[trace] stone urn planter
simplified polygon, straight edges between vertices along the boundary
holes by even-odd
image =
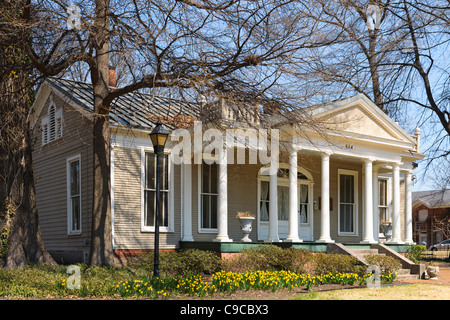
[[[255,219],[255,217],[251,214],[247,212],[239,212],[237,216],[240,222],[241,226],[241,230],[244,234],[244,237],[240,240],[243,242],[252,242],[252,241],[249,237],[250,234],[252,230],[252,224]]]
[[[439,272],[439,267],[437,266],[428,266],[426,271],[430,278],[428,279],[433,280],[437,280],[437,276]]]
[[[391,239],[392,235],[392,223],[388,222],[382,222],[381,225],[383,232],[384,235],[386,239],[386,243],[387,242]]]

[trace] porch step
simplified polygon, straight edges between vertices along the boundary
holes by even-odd
[[[383,253],[379,253],[378,249],[351,249],[352,252],[354,256],[355,256],[365,263],[367,263],[365,259],[366,255],[378,255],[385,256],[387,255]],[[397,270],[397,274],[396,279],[399,280],[413,280],[418,279],[420,278],[418,274],[411,274],[411,270],[409,269],[404,268]]]
[[[362,264],[369,265],[366,261],[366,256],[370,254],[383,255],[393,257],[401,263],[402,269],[397,270],[397,279],[401,280],[420,279],[424,275],[425,271],[425,266],[422,264],[414,264],[413,262],[402,255],[383,244],[372,244],[369,248],[361,249],[353,248],[351,249],[340,244],[331,244],[330,247],[330,254],[332,250],[338,253],[342,253],[351,255],[357,258]]]
[[[365,257],[368,255],[385,255],[378,252],[378,249],[370,249],[366,248],[368,249],[351,249],[352,255],[355,256],[365,263],[366,263],[366,261]]]
[[[409,269],[399,269],[397,272],[396,280],[415,280],[420,279],[420,278],[419,274],[411,274],[411,270]]]

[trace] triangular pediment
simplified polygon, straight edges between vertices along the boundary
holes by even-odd
[[[385,124],[359,105],[354,105],[339,112],[322,118],[320,123],[324,123],[327,128],[333,130],[349,132],[358,134],[374,136],[387,139],[400,139],[402,138]]]
[[[412,142],[412,137],[407,133],[395,122],[383,112],[369,99],[363,95],[358,95],[323,107],[315,111],[314,118],[318,120],[322,127],[332,132],[352,134],[360,136],[376,137],[381,139],[394,140],[408,142]]]

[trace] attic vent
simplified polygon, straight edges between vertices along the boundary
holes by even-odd
[[[48,113],[47,117],[43,118],[41,123],[42,137],[42,145],[44,145],[61,137],[62,137],[62,109],[57,110],[54,102],[52,98],[50,98],[50,104],[48,109]]]
[[[55,117],[56,109],[55,111],[56,107],[53,105],[51,105],[49,109],[49,116],[50,120],[49,131],[49,135],[50,141],[53,141],[55,139],[56,123]]]

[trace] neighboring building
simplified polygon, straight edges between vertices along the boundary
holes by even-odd
[[[413,192],[413,229],[414,241],[419,244],[425,244],[427,248],[450,238],[450,190],[431,190],[427,191]]]
[[[280,133],[280,152],[278,170],[270,171],[267,163],[258,158],[256,163],[231,164],[222,149],[218,149],[219,163],[195,163],[195,153],[188,156],[192,163],[175,163],[172,151],[178,142],[169,142],[163,164],[162,200],[163,204],[160,228],[160,249],[174,249],[187,246],[199,248],[209,244],[238,243],[243,236],[236,215],[237,211],[251,211],[256,217],[250,237],[253,242],[289,242],[293,244],[312,245],[332,242],[360,244],[385,241],[379,227],[382,220],[392,222],[392,244],[412,243],[411,182],[414,161],[424,158],[419,152],[419,134],[409,135],[364,95],[359,95],[300,110],[319,127],[319,131],[306,123],[290,123],[285,119],[296,119],[262,112],[236,115],[231,106],[223,101],[209,112],[216,112],[223,129],[247,128],[244,118],[260,129],[271,121]],[[33,157],[36,177],[37,202],[43,239],[48,250],[59,262],[86,261],[89,249],[93,185],[92,124],[92,93],[90,85],[66,80],[46,79],[37,93],[32,122],[35,141]],[[152,250],[154,245],[154,185],[155,159],[149,134],[158,118],[169,119],[168,128],[185,127],[185,133],[197,134],[193,120],[201,120],[206,109],[205,105],[190,104],[146,94],[130,93],[114,101],[111,114],[111,193],[113,249],[118,253],[137,250]],[[230,149],[236,153],[245,149],[265,153],[268,149],[260,145],[238,144]],[[209,126],[203,122],[203,134]],[[191,141],[192,153],[197,143]]]

